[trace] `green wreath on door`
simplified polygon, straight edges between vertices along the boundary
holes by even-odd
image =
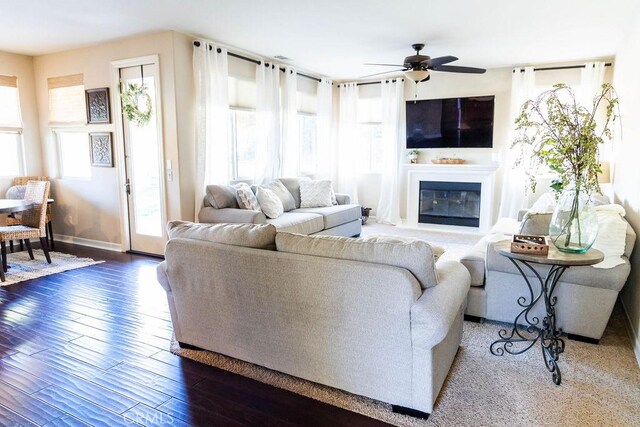
[[[141,85],[134,83],[128,83],[126,86],[126,90],[121,93],[122,107],[124,113],[129,121],[140,127],[144,127],[149,123],[152,113],[152,101],[145,85]]]

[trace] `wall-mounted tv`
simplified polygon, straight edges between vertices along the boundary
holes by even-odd
[[[412,101],[407,101],[406,108],[406,126],[407,148],[489,148],[493,147],[494,96],[470,97]]]

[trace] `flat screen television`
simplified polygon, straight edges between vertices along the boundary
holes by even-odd
[[[471,97],[411,101],[407,101],[406,110],[406,126],[407,148],[493,148],[494,96],[479,96]]]

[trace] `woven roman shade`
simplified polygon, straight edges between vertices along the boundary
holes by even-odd
[[[17,77],[15,76],[8,76],[0,75],[0,86],[17,88]]]
[[[47,78],[49,93],[49,124],[54,126],[57,125],[85,125],[87,120],[86,115],[85,92],[83,78],[83,74],[77,74],[65,76]]]
[[[17,83],[17,78],[14,76],[8,76],[0,75],[0,132],[20,133],[22,130],[22,124]]]

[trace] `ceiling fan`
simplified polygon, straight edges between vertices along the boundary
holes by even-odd
[[[360,78],[365,78],[402,71],[407,78],[417,83],[430,80],[430,71],[481,74],[487,71],[481,68],[468,67],[445,65],[458,60],[458,58],[453,56],[445,56],[434,58],[424,55],[420,55],[420,51],[424,49],[424,44],[417,43],[411,46],[416,51],[415,55],[406,56],[402,65],[398,64],[365,64],[363,65],[390,66],[404,67],[400,69],[363,76]]]

